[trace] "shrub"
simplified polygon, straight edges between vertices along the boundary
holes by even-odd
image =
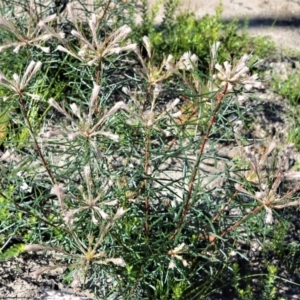
[[[231,264],[233,257],[240,256],[247,260],[246,252],[238,248],[238,244],[260,237],[265,226],[271,226],[274,221],[274,211],[300,204],[293,196],[297,189],[285,193],[279,190],[286,169],[286,162],[293,148],[289,145],[272,170],[267,164],[267,156],[276,148],[273,142],[260,160],[241,147],[241,155],[247,167],[246,171],[231,165],[216,149],[225,140],[235,146],[241,145],[240,133],[235,127],[241,120],[228,118],[228,112],[240,111],[236,116],[243,116],[243,108],[236,108],[236,96],[242,91],[247,92],[260,86],[256,75],[249,75],[249,55],[244,55],[238,60],[218,64],[217,57],[219,43],[209,44],[199,40],[187,41],[185,47],[196,45],[198,54],[211,52],[209,73],[203,74],[197,67],[199,56],[175,47],[175,56],[167,52],[164,58],[156,50],[158,44],[144,35],[142,49],[128,39],[131,30],[114,5],[124,5],[107,1],[105,7],[101,1],[95,2],[97,15],[86,10],[76,10],[71,3],[54,7],[55,14],[48,15],[48,8],[22,5],[26,12],[23,22],[27,21],[29,37],[8,8],[0,23],[3,44],[0,58],[4,66],[0,76],[2,103],[6,108],[3,114],[3,125],[9,129],[3,139],[0,204],[3,208],[1,218],[3,242],[17,233],[23,236],[23,244],[5,250],[1,257],[6,259],[25,251],[55,252],[56,265],[38,268],[32,275],[36,278],[43,273],[61,266],[67,268],[62,280],[73,288],[91,289],[97,297],[109,299],[204,299],[228,284],[228,274],[241,295]],[[207,17],[199,24],[189,16],[187,25],[200,28],[208,37],[210,29],[219,27],[217,19]],[[276,271],[270,267],[266,292],[271,291]],[[10,56],[15,56],[19,65],[9,69]],[[219,36],[219,30],[210,32],[214,42]],[[116,11],[116,18],[111,20],[111,13]],[[165,47],[163,51],[173,50]]]

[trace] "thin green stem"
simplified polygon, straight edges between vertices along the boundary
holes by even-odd
[[[20,210],[33,217],[38,219],[38,220],[55,228],[55,227],[59,227],[59,225],[56,225],[50,222],[46,219],[44,219],[41,217],[31,212],[33,211],[28,210],[14,201],[14,205]],[[4,198],[4,199],[9,201],[10,199],[1,192],[0,191],[0,196]]]
[[[144,170],[145,176],[148,176],[149,165],[150,151],[150,128],[148,128],[147,131],[146,142],[146,146],[145,161]],[[149,213],[149,196],[147,193],[146,184],[147,186],[147,179],[145,179],[144,186],[146,192],[145,201],[145,216],[146,220],[145,225],[146,232],[150,231],[149,230],[149,219],[148,221]]]

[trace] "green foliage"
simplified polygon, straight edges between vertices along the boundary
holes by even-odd
[[[24,241],[30,241],[30,232],[29,228],[36,225],[36,220],[30,217],[21,210],[17,209],[14,202],[15,194],[15,186],[11,185],[6,187],[6,190],[2,191],[0,195],[0,225],[1,229],[0,240],[1,241],[0,245],[2,249],[6,245],[7,240],[14,236],[22,236]],[[4,178],[6,179],[2,179],[1,186],[2,188],[5,187],[5,181],[9,178]],[[10,250],[6,250],[3,255],[7,255],[8,259],[11,252]],[[7,254],[6,251],[10,252]],[[14,248],[11,249],[14,250]]]
[[[299,148],[300,150],[300,130],[298,126],[300,126],[298,125],[297,126],[296,128],[291,128],[291,129],[288,136],[288,142],[294,143],[298,150]],[[297,125],[298,123],[297,121]]]
[[[220,21],[221,7],[219,7],[215,16],[206,16],[201,20],[197,21],[193,13],[181,13],[173,19],[167,14],[162,25],[155,27],[151,20],[147,20],[140,25],[135,29],[136,39],[139,40],[144,35],[148,36],[154,49],[154,60],[158,62],[171,53],[176,59],[185,52],[190,51],[198,55],[203,65],[207,66],[209,62],[210,45],[219,40],[220,40],[222,31],[224,28],[224,24]],[[173,15],[173,7],[169,15]]]
[[[9,115],[4,111],[0,111],[0,144],[2,144],[4,142],[8,132],[9,120],[10,122]]]
[[[23,252],[25,251],[24,244],[19,244],[15,245],[6,250],[4,253],[1,253],[1,250],[0,253],[0,261],[6,261],[12,258],[17,257]]]
[[[3,222],[7,222],[7,221],[9,218],[9,210],[10,204],[9,200],[12,195],[14,189],[11,185],[11,187],[9,187],[7,192],[3,193],[1,197],[0,195],[0,220],[3,227]]]
[[[247,43],[246,47],[251,51],[253,51],[255,56],[259,57],[260,58],[267,59],[271,58],[276,54],[276,50],[275,43],[271,38],[263,36],[259,36],[255,37],[249,38],[249,44]]]
[[[174,11],[179,4],[179,1],[169,0],[164,3],[165,15],[161,24],[155,25],[154,21],[157,13],[160,2],[158,0],[152,10],[151,19],[143,14],[142,23],[135,27],[134,33],[134,37],[139,43],[144,35],[148,36],[154,49],[154,61],[161,62],[163,58],[171,54],[177,59],[185,52],[190,51],[196,54],[200,59],[200,67],[205,73],[208,70],[210,61],[210,47],[218,41],[221,41],[221,46],[218,55],[223,60],[232,60],[240,53],[254,52],[256,57],[262,57],[271,56],[275,51],[275,44],[270,39],[257,37],[251,38],[248,36],[245,29],[238,32],[240,28],[238,20],[234,20],[226,24],[221,21],[222,7],[220,4],[216,10],[215,15],[207,15],[198,20],[192,12],[181,12],[175,15]]]
[[[188,282],[182,281],[181,282],[175,283],[173,284],[172,291],[172,300],[179,300],[184,298],[184,292],[188,287]]]
[[[234,263],[232,267],[233,275],[233,280],[232,285],[238,296],[238,299],[241,300],[251,300],[255,299],[254,295],[253,294],[253,287],[248,284],[246,287],[247,288],[242,289],[240,286],[242,278],[241,277],[241,271],[238,263]]]
[[[273,78],[272,82],[272,86],[274,90],[280,94],[282,96],[289,99],[292,105],[296,105],[299,103],[300,97],[300,72],[297,70],[288,75],[286,79],[284,80],[278,77]]]
[[[277,267],[275,266],[269,265],[268,268],[268,275],[265,281],[263,293],[262,292],[263,299],[268,299],[272,300],[275,299],[277,293],[277,289],[275,285],[275,283],[277,275]]]
[[[240,269],[237,263],[234,263],[233,266],[233,286],[237,294],[239,300],[253,300],[258,298],[265,300],[269,300],[279,299],[276,286],[277,272],[277,267],[272,265],[267,265],[267,270],[268,272],[263,280],[259,282],[258,287],[256,285],[255,289],[259,288],[261,290],[258,295],[253,293],[254,285],[249,284],[244,288],[240,288],[240,282],[248,278],[240,278]]]
[[[283,220],[277,224],[273,230],[267,234],[272,237],[266,241],[263,246],[262,252],[264,256],[267,260],[270,255],[274,256],[283,263],[290,272],[293,272],[300,267],[296,257],[300,252],[300,243],[296,241],[287,242],[286,238],[288,234],[293,228],[293,224],[285,220]]]
[[[299,104],[300,96],[300,73],[298,69],[291,71],[291,74],[288,74],[287,78],[283,80],[279,75],[273,77],[271,83],[271,88],[283,97],[289,100],[291,104],[294,108],[291,113],[292,123],[293,124],[290,129],[288,135],[288,142],[294,143],[298,150],[300,147],[300,133],[299,128],[300,120],[300,116],[298,108]]]
[[[268,234],[272,234],[272,238],[270,241],[266,241],[264,244],[263,251],[271,251],[271,252],[276,254],[280,259],[284,259],[285,255],[286,244],[285,239],[289,231],[289,226],[291,225],[283,220],[275,226],[275,228]]]

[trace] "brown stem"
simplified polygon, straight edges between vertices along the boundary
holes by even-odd
[[[22,112],[24,116],[28,127],[31,135],[33,139],[39,156],[51,180],[52,184],[56,183],[53,175],[43,155],[40,147],[34,134],[32,126],[27,114],[24,101],[22,97],[20,95],[20,102],[22,110]]]
[[[247,215],[242,218],[237,222],[233,225],[224,231],[220,236],[223,237],[240,225],[247,219],[251,216],[257,214],[264,206],[265,205],[261,205],[259,206],[254,209]]]
[[[221,214],[232,201],[234,197],[238,194],[237,190],[232,197],[227,201],[227,203],[222,206],[220,210],[216,213],[214,217],[212,218],[211,223],[212,224],[218,220]],[[205,235],[201,234],[199,234],[198,239],[199,240],[203,239],[204,237],[205,239]],[[206,232],[208,230],[208,226],[206,226],[204,230]],[[212,239],[215,239],[215,235],[214,236],[213,234]]]
[[[97,68],[96,75],[96,84],[99,85],[100,85],[101,75],[101,61],[100,61]]]
[[[111,2],[111,0],[108,0],[104,8],[103,13],[100,19],[99,20],[99,24],[101,24],[106,14]]]
[[[194,186],[197,174],[198,174],[199,167],[206,143],[207,143],[209,136],[216,119],[217,115],[222,103],[222,101],[224,97],[227,92],[228,84],[226,84],[223,89],[223,91],[217,94],[216,97],[217,101],[217,105],[210,119],[209,123],[208,128],[200,146],[199,150],[199,154],[197,159],[193,170],[188,188],[188,190],[187,194],[185,198],[183,210],[182,210],[180,219],[176,230],[170,237],[170,239],[172,239],[177,235],[180,230],[182,225],[189,210],[191,206],[191,201],[192,193]]]
[[[223,237],[232,231],[239,226],[250,217],[253,215],[257,214],[264,206],[265,205],[262,205],[258,206],[254,209],[247,215],[243,217],[238,221],[230,227],[228,228],[219,235],[221,237]],[[210,243],[207,247],[205,251],[203,249],[202,254],[209,248],[216,244],[217,241],[216,236]]]
[[[149,102],[151,90],[152,90],[152,86],[151,83],[147,89],[145,100],[143,104],[142,111],[144,112],[146,109],[146,104]]]

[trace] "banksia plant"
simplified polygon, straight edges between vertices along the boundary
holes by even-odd
[[[270,168],[269,161],[277,146],[273,141],[260,158],[252,154],[247,137],[242,137],[243,121],[247,108],[240,106],[236,98],[240,93],[255,92],[261,85],[257,75],[250,73],[249,61],[252,55],[243,54],[239,61],[222,62],[217,52],[223,46],[218,41],[212,45],[208,74],[200,73],[202,58],[189,50],[179,54],[165,53],[157,61],[155,44],[150,37],[142,35],[139,42],[133,42],[132,20],[122,21],[133,6],[125,1],[102,1],[95,1],[91,11],[80,2],[64,3],[56,1],[51,9],[33,9],[38,2],[30,1],[24,18],[28,21],[26,34],[9,14],[0,17],[0,33],[3,43],[0,47],[1,70],[0,75],[0,100],[9,122],[5,118],[0,127],[6,127],[1,136],[0,170],[1,174],[0,209],[0,224],[1,258],[6,259],[21,255],[23,251],[47,253],[53,262],[36,268],[30,273],[36,281],[40,276],[56,269],[63,270],[56,280],[77,292],[87,290],[100,299],[206,299],[232,283],[238,289],[238,267],[231,268],[235,258],[248,259],[246,248],[252,239],[260,239],[264,232],[280,220],[273,211],[284,214],[284,208],[296,207],[300,204],[297,198],[298,185],[286,190],[284,181],[293,175],[289,170],[289,158],[293,147],[289,144]],[[218,151],[219,147],[238,147],[244,169],[238,168],[236,164]],[[14,235],[22,235],[21,245],[9,247]],[[172,10],[177,1],[170,1],[166,9]],[[11,56],[18,62],[18,66],[9,64]],[[127,10],[123,15],[118,14],[125,5]],[[28,135],[22,135],[24,127]]]

